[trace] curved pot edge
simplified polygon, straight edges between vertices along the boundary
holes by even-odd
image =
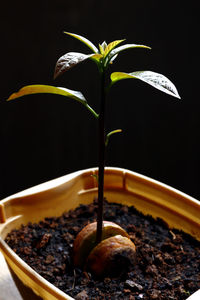
[[[66,182],[74,179],[81,176],[86,173],[96,173],[98,168],[92,168],[90,169],[82,170],[51,180],[47,182],[28,189],[6,198],[6,199],[2,200],[0,207],[1,212],[0,213],[0,220],[2,224],[6,221],[4,207],[4,203],[13,199],[24,197],[37,193],[40,193],[49,189],[56,188],[60,186]],[[159,186],[163,190],[168,191],[178,196],[178,197],[185,198],[196,206],[200,207],[199,202],[195,199],[186,194],[179,191],[171,187],[153,179],[147,177],[143,175],[138,174],[138,173],[123,169],[111,167],[112,168],[106,167],[106,174],[114,172],[116,174],[123,174],[122,183],[122,188],[126,190],[127,188],[126,178],[129,176],[133,176],[147,183],[147,182],[152,186]],[[0,247],[2,251],[5,256],[8,254],[7,250],[8,247],[4,241],[0,238]],[[193,300],[198,299],[194,297],[200,292],[198,291],[191,295],[187,300]],[[57,299],[74,299],[68,296],[68,298],[54,298]],[[9,253],[14,251],[9,248]],[[43,278],[36,273],[40,277],[45,281],[47,281]],[[96,185],[94,184],[93,188],[96,188]],[[8,261],[10,259],[7,257]],[[18,260],[18,255],[17,258]]]

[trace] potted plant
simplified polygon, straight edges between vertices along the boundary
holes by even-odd
[[[93,54],[86,54],[71,52],[64,55],[57,61],[54,76],[55,78],[84,60],[91,59],[96,63],[100,74],[101,95],[100,112],[96,113],[88,103],[82,93],[64,88],[44,85],[36,85],[26,86],[10,96],[8,100],[12,100],[27,95],[38,93],[48,93],[62,95],[71,98],[85,106],[98,121],[99,125],[99,165],[98,170],[94,169],[78,172],[13,196],[3,201],[0,207],[1,230],[3,239],[10,230],[27,221],[34,222],[53,215],[57,216],[67,210],[72,209],[83,203],[91,203],[98,190],[98,198],[97,221],[85,227],[77,236],[74,243],[73,260],[75,266],[91,272],[95,276],[100,277],[111,276],[110,271],[121,271],[134,264],[136,251],[133,241],[124,229],[114,223],[103,221],[104,191],[107,199],[112,202],[116,192],[118,201],[124,204],[133,205],[140,210],[153,216],[161,218],[168,223],[170,227],[175,227],[181,229],[199,239],[199,230],[200,222],[198,216],[200,209],[198,202],[187,196],[166,186],[129,171],[111,168],[105,169],[105,150],[111,136],[116,133],[121,132],[121,129],[114,130],[109,133],[105,132],[105,102],[110,89],[115,83],[123,79],[138,79],[149,84],[158,89],[175,97],[180,98],[174,85],[163,75],[149,71],[139,71],[130,73],[118,72],[111,73],[109,83],[107,76],[109,66],[123,50],[137,47],[151,49],[145,45],[127,44],[119,46],[125,40],[118,40],[108,44],[104,42],[97,47],[87,39],[79,35],[65,32],[67,34],[81,41],[91,50]],[[67,295],[56,289],[52,290],[52,285],[48,284],[30,268],[20,261],[20,268],[15,255],[13,264],[11,257],[12,250],[1,239],[1,248],[9,264],[14,266],[14,272],[18,277],[22,277],[22,281],[26,286],[29,282],[33,291],[44,299],[71,299]],[[68,204],[63,199],[69,192]],[[81,294],[78,296],[87,298],[89,296]],[[34,206],[37,213],[32,212]],[[120,267],[116,268],[116,260]],[[45,240],[49,240],[48,234]],[[127,286],[133,283],[127,282]],[[179,206],[181,201],[182,210]],[[56,205],[56,213],[54,210]]]

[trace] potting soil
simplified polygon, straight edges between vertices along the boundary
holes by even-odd
[[[194,292],[200,288],[200,242],[196,240],[187,234],[175,229],[169,229],[166,223],[160,219],[155,220],[150,216],[145,216],[139,212],[133,207],[124,206],[119,204],[105,202],[105,208],[104,219],[118,224],[124,228],[129,234],[131,239],[135,244],[137,253],[134,267],[115,278],[108,278],[98,279],[88,272],[73,267],[73,241],[80,230],[87,224],[96,220],[97,206],[95,202],[89,205],[82,205],[76,209],[65,213],[59,217],[46,218],[46,219],[37,224],[22,225],[19,230],[14,230],[8,234],[6,241],[13,250],[29,265],[42,276],[54,285],[72,297],[82,300],[87,299],[114,299],[134,300],[145,299],[174,300],[178,299],[182,300],[186,299]]]

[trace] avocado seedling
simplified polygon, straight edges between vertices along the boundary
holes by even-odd
[[[135,71],[130,73],[120,72],[114,72],[110,74],[109,83],[107,78],[109,67],[119,55],[127,49],[142,48],[149,50],[149,46],[134,44],[122,44],[125,40],[117,40],[107,44],[105,41],[97,47],[90,41],[84,37],[73,33],[65,32],[65,34],[78,40],[84,44],[90,49],[91,53],[87,54],[74,52],[70,52],[60,57],[57,61],[54,74],[54,78],[56,78],[76,65],[86,60],[92,60],[97,65],[100,76],[100,108],[98,113],[90,106],[81,92],[68,89],[68,88],[50,86],[48,85],[29,85],[24,87],[17,92],[11,95],[7,100],[12,100],[27,95],[41,93],[47,93],[61,95],[79,102],[88,109],[88,110],[98,122],[99,153],[98,172],[97,181],[98,179],[98,205],[97,222],[90,224],[84,228],[77,236],[74,243],[74,262],[75,266],[88,269],[98,276],[107,276],[111,272],[115,274],[117,270],[123,270],[129,266],[134,264],[135,254],[135,245],[130,239],[127,233],[118,225],[110,222],[103,221],[104,184],[105,153],[107,145],[111,136],[116,133],[121,132],[120,128],[107,133],[105,128],[106,100],[110,89],[119,81],[125,79],[138,79],[164,92],[177,98],[180,98],[176,88],[170,80],[161,74],[150,71]]]

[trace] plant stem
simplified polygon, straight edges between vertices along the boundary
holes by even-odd
[[[90,107],[87,103],[85,104],[84,104],[87,109],[91,112],[96,119],[98,119],[99,115],[91,108],[93,107]]]
[[[100,103],[99,124],[99,162],[98,183],[98,205],[97,222],[97,226],[96,243],[100,243],[102,239],[103,216],[103,212],[104,192],[104,177],[105,157],[105,102],[106,98],[105,85],[105,71],[104,69],[101,73],[101,96]]]

